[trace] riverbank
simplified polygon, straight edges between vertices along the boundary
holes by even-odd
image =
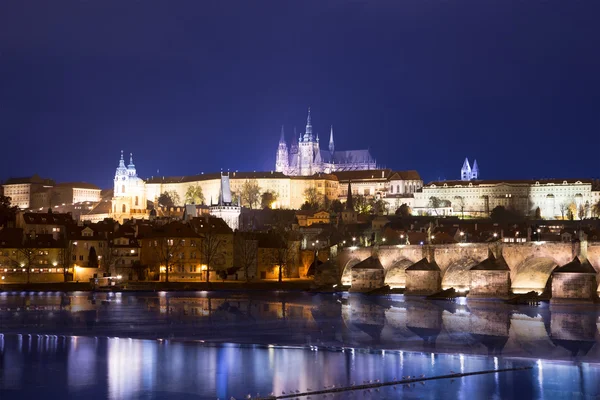
[[[125,283],[118,287],[98,289],[96,290],[103,291],[144,292],[171,291],[287,291],[305,291],[314,289],[314,281],[306,279],[295,279],[281,282],[273,281],[247,282],[236,281],[206,282],[131,282]],[[22,291],[45,292],[59,292],[90,291],[95,289],[90,282],[58,282],[56,283],[33,283],[27,284],[23,283],[5,284],[0,285],[0,291]]]

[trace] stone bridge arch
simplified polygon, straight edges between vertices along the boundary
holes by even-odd
[[[346,286],[350,286],[352,281],[352,268],[356,265],[362,261],[358,258],[354,257],[347,261],[345,265],[344,266],[341,278],[341,284]]]
[[[350,285],[351,279],[351,269],[358,263],[364,260],[369,257],[372,253],[372,249],[364,247],[362,248],[350,247],[345,248],[339,253],[337,263],[338,261],[338,273],[341,278],[343,285]]]
[[[512,275],[512,291],[517,294],[523,293],[527,293],[531,291],[542,293],[554,269],[559,266],[559,262],[553,258],[546,256],[540,257],[532,256],[521,263],[516,269]]]
[[[453,288],[458,291],[468,291],[470,287],[470,275],[469,270],[474,266],[481,262],[481,259],[468,256],[452,261],[445,269],[442,278],[442,289],[446,289]]]
[[[394,261],[390,267],[386,269],[385,275],[385,279],[384,284],[390,286],[390,288],[404,288],[406,283],[406,276],[405,269],[415,263],[407,258],[403,258],[398,260]]]

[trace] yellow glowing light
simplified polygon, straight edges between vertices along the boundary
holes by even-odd
[[[160,266],[160,271],[162,272],[166,272],[166,267],[164,266]]]
[[[201,265],[201,270],[205,271],[206,269],[207,271],[207,265]]]
[[[56,267],[58,263],[55,261],[54,263],[53,261],[53,266]]]

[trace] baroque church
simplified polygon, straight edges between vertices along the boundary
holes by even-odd
[[[121,151],[121,157],[115,173],[111,213],[112,218],[121,222],[125,219],[133,218],[138,219],[147,218],[148,214],[147,209],[146,192],[145,181],[138,177],[131,153],[130,158],[129,165],[125,166],[123,155],[123,151]]]
[[[289,176],[309,176],[318,173],[330,173],[338,171],[369,170],[377,168],[375,159],[371,155],[368,149],[362,150],[336,151],[333,136],[333,127],[331,127],[328,149],[320,149],[320,142],[318,134],[314,135],[311,120],[310,108],[309,107],[305,132],[299,136],[297,142],[294,138],[289,149],[285,140],[283,126],[276,156],[276,171]]]

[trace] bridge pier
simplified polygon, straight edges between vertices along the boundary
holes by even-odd
[[[406,286],[405,295],[428,295],[437,293],[441,291],[441,272],[439,266],[433,261],[428,261],[427,258],[424,258],[406,269]]]

